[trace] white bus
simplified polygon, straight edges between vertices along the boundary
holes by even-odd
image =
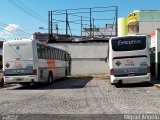
[[[2,68],[3,68],[2,60],[2,56],[3,44],[4,40],[0,40],[0,87],[3,87],[4,85],[3,72]]]
[[[50,45],[43,44],[36,40],[32,40],[26,39],[24,40],[15,40],[5,41],[3,45],[3,63],[4,79],[5,83],[18,83],[23,85],[27,85],[31,83],[45,82],[52,83],[53,80],[64,77],[68,76],[70,73],[70,69],[71,59],[70,55],[67,51],[53,47],[49,46]]]
[[[150,64],[149,51],[147,37],[143,35],[131,35],[133,36],[115,37],[111,38],[109,41],[109,60],[108,60],[110,72],[110,76],[111,84],[124,83],[134,83],[145,82],[150,81]]]

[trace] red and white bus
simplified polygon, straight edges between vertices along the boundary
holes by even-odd
[[[23,40],[15,40],[5,41],[3,45],[3,63],[4,79],[5,83],[18,83],[23,85],[27,85],[31,83],[45,82],[52,83],[53,80],[64,77],[70,75],[70,69],[71,59],[70,55],[67,51],[53,47],[50,46],[42,43],[36,40],[33,40],[25,39]]]

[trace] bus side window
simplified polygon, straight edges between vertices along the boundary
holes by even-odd
[[[60,60],[62,60],[62,53],[64,53],[60,51]]]
[[[41,48],[39,44],[37,44],[37,52],[38,58],[41,58],[42,57],[42,53]]]
[[[61,54],[59,50],[58,51],[58,55],[57,53],[58,57],[58,60],[60,60],[60,54]]]
[[[65,60],[65,55],[66,53],[64,51],[63,56],[63,60]]]
[[[66,53],[64,53],[64,61],[66,61]]]
[[[46,58],[46,51],[44,47],[43,52],[43,58]]]
[[[54,59],[54,49],[52,47],[52,49],[51,52],[52,50],[51,54],[51,58]]]
[[[44,47],[42,50],[42,57],[43,59],[46,58],[45,49]]]
[[[57,60],[57,50],[55,48],[55,53],[54,51],[55,56],[55,60]]]
[[[64,52],[62,50],[62,60],[64,60]]]
[[[50,56],[52,60],[53,58],[53,49],[51,47],[50,52]]]
[[[47,47],[46,49],[46,57],[48,60],[49,56],[49,52]]]
[[[62,59],[61,58],[60,54],[62,53],[58,50],[58,60]]]
[[[41,53],[40,49],[37,49],[38,58],[40,58],[41,54]]]
[[[59,59],[62,60],[62,52],[60,50]]]
[[[42,58],[42,50],[40,48],[38,51],[38,56],[39,54],[38,58]]]
[[[52,56],[51,54],[53,60],[54,58],[54,49],[52,47]]]
[[[50,60],[51,56],[51,51],[49,47],[48,49],[48,57]]]
[[[45,58],[48,58],[47,49],[46,47],[45,50]]]
[[[54,48],[52,52],[53,56],[54,61],[56,57],[55,56],[55,50]]]
[[[59,61],[59,50],[57,50],[57,58]]]
[[[60,60],[63,60],[63,53],[64,52],[60,51]]]

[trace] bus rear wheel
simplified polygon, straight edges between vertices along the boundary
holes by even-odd
[[[0,87],[4,87],[4,79],[2,78],[0,82]]]
[[[51,84],[53,81],[53,76],[51,72],[50,72],[48,76],[48,84]]]

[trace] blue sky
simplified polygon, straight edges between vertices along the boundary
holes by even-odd
[[[11,39],[17,38],[21,38],[24,36],[29,36],[35,32],[47,32],[48,24],[48,11],[57,10],[71,9],[80,8],[84,8],[101,7],[106,6],[104,7],[111,6],[118,6],[118,17],[125,17],[131,12],[134,10],[139,10],[146,9],[144,10],[151,9],[160,10],[160,1],[158,0],[107,0],[1,0],[0,5],[0,38]],[[32,16],[28,14],[25,13],[28,12],[28,11],[35,15],[39,14],[41,20],[37,19]],[[75,35],[77,33],[76,30],[79,29],[78,26],[71,25],[71,29],[73,29],[73,34],[75,31]],[[59,25],[60,29],[62,29],[61,33],[64,33],[65,26],[63,25]],[[105,14],[97,14],[97,17],[102,18],[107,15]],[[101,26],[105,25],[105,21],[104,21],[100,23],[97,24]],[[63,19],[59,16],[53,16],[57,19]],[[10,33],[10,31],[15,34],[19,34],[21,35],[16,36]],[[45,29],[43,30],[39,29],[39,27],[44,27]],[[16,31],[18,28],[18,32]],[[93,16],[96,17],[96,15]],[[16,7],[19,6],[21,7]]]

